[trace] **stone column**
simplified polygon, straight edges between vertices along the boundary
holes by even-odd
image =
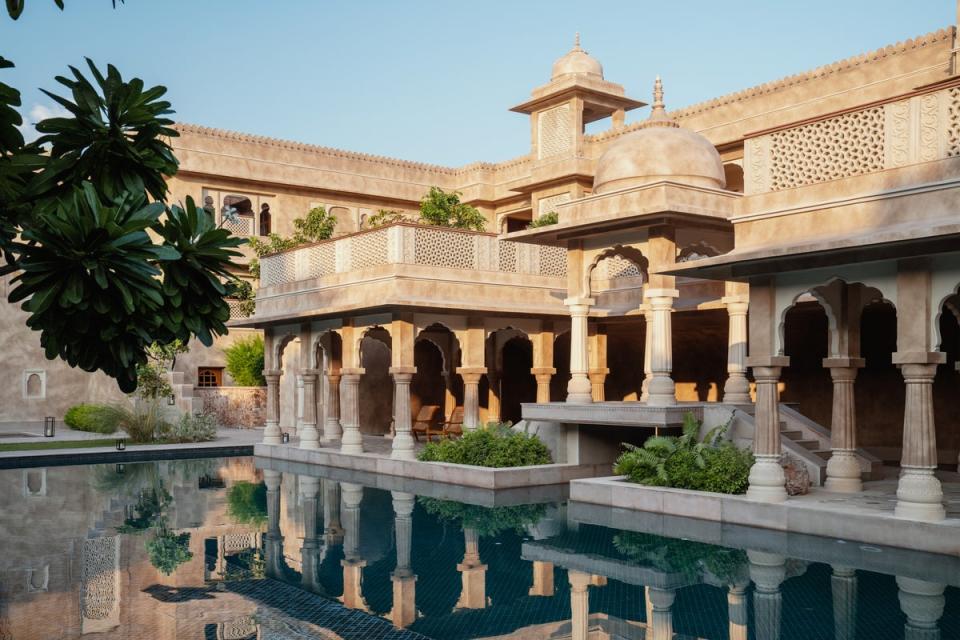
[[[343,545],[344,559],[340,562],[343,569],[343,603],[345,607],[366,611],[367,607],[362,594],[362,570],[366,564],[359,554],[360,507],[363,496],[363,486],[352,483],[341,483],[342,515],[344,526],[344,541]]]
[[[590,307],[596,302],[592,299],[588,298],[568,298],[563,303],[569,307],[571,318],[570,366],[571,377],[568,386],[567,403],[588,404],[592,402],[592,387],[588,376],[589,370],[588,347],[588,315]]]
[[[673,640],[673,631],[672,608],[675,598],[675,591],[671,589],[662,589],[648,586],[646,593],[652,607],[652,619],[647,620],[647,640]]]
[[[359,422],[359,388],[360,376],[364,373],[364,369],[360,368],[345,369],[341,370],[342,416],[341,420],[343,430],[340,450],[344,453],[363,453],[363,442]]]
[[[320,478],[308,476],[299,476],[299,486],[304,524],[304,537],[301,549],[302,569],[302,583],[305,588],[311,591],[322,590],[319,580],[318,572],[319,566],[319,542],[317,536],[318,496],[320,485]]]
[[[556,368],[533,367],[531,371],[535,378],[537,385],[537,390],[536,403],[550,403],[550,386],[552,377],[556,372]]]
[[[344,536],[344,530],[341,524],[341,499],[340,484],[336,481],[328,479],[323,479],[322,481],[324,500],[323,498],[324,514],[324,541],[327,546],[334,546],[342,543]]]
[[[415,371],[415,367],[391,367],[390,372],[393,376],[395,393],[394,394],[395,403],[394,407],[395,433],[393,440],[391,457],[395,459],[408,460],[414,460],[416,456],[414,450],[414,440],[412,434],[412,420],[410,400],[410,384]]]
[[[282,579],[286,572],[286,568],[283,550],[283,537],[279,526],[280,510],[280,492],[282,476],[280,472],[266,469],[263,472],[264,482],[266,486],[267,530],[263,537],[264,544],[265,566],[266,575],[276,579]]]
[[[851,568],[834,565],[831,580],[831,586],[833,606],[834,628],[834,634],[835,640],[856,640],[857,590],[857,582],[856,571]]]
[[[858,371],[864,364],[864,360],[859,358],[827,358],[823,360],[823,367],[829,368],[833,384],[832,416],[831,421],[831,455],[826,468],[827,478],[824,485],[826,490],[840,492],[853,493],[862,491],[861,469],[855,454],[857,446],[856,432],[857,428],[854,386]]]
[[[648,386],[648,404],[656,406],[667,406],[676,404],[675,385],[671,377],[672,371],[672,323],[671,319],[673,299],[679,296],[677,289],[647,289],[644,296],[652,310],[651,364],[652,378]]]
[[[455,410],[457,405],[453,387],[453,374],[446,370],[441,373],[444,381],[444,402],[443,409],[444,417],[447,418],[452,415]]]
[[[464,417],[463,430],[473,430],[480,426],[479,399],[479,383],[482,375],[485,369],[476,367],[462,367],[457,370],[461,376],[464,386]]]
[[[339,373],[327,373],[327,394],[325,406],[325,415],[322,442],[325,445],[330,445],[341,439],[342,431],[340,421],[340,381],[341,377]]]
[[[294,422],[292,426],[293,430],[291,436],[299,436],[303,420],[304,402],[304,384],[302,375],[298,373],[295,377],[294,418]]]
[[[899,364],[906,386],[901,472],[897,492],[896,517],[927,521],[937,521],[945,518],[941,483],[934,475],[937,465],[936,435],[933,405],[933,383],[938,363],[943,361],[945,354],[937,353],[926,354],[894,353],[894,364]],[[915,360],[927,360],[922,363]]]
[[[533,561],[532,566],[532,585],[527,594],[533,596],[552,597],[554,594],[554,565],[552,562],[538,561]]]
[[[728,614],[729,640],[748,640],[749,630],[749,621],[747,595],[748,581],[729,584],[727,597],[728,605]]]
[[[760,640],[777,640],[780,635],[780,629],[782,602],[781,585],[786,576],[785,557],[765,552],[747,551],[750,564],[750,576],[755,585],[754,598],[754,609],[755,639]]]
[[[392,492],[393,505],[395,516],[395,531],[397,555],[396,569],[390,574],[393,585],[393,605],[390,617],[395,627],[404,628],[416,621],[417,611],[415,601],[415,588],[417,577],[411,570],[412,516],[415,500],[414,494],[402,492]]]
[[[501,421],[500,373],[494,369],[490,368],[487,373],[488,385],[488,403],[487,408],[488,414],[487,416],[488,422],[497,422]]]
[[[724,385],[723,402],[733,404],[751,404],[750,389],[746,374],[747,342],[748,338],[747,325],[747,316],[749,305],[748,298],[744,296],[730,296],[722,298],[722,302],[726,305],[729,320],[727,366],[728,377]]]
[[[781,453],[779,406],[779,379],[782,367],[789,364],[789,358],[782,356],[751,359],[747,360],[753,368],[756,387],[755,429],[753,447],[755,462],[750,471],[747,497],[753,500],[768,502],[784,502],[787,498],[784,472],[779,462]]]
[[[646,403],[649,399],[649,386],[653,377],[652,368],[652,359],[651,357],[653,341],[652,337],[653,313],[650,305],[645,304],[640,306],[644,314],[645,323],[644,328],[645,333],[644,340],[644,359],[643,364],[644,378],[642,382],[641,389],[640,401]]]
[[[605,380],[609,372],[609,368],[603,368],[589,371],[589,378],[591,385],[591,394],[593,402],[605,402]]]
[[[485,577],[487,566],[481,562],[478,547],[478,537],[476,529],[464,528],[465,551],[463,561],[457,565],[457,570],[461,573],[462,583],[462,589],[460,597],[455,605],[455,609],[482,609],[486,607]]]
[[[899,589],[899,596],[900,606],[907,619],[904,629],[904,640],[939,640],[941,636],[938,623],[943,614],[945,606],[945,600],[944,595],[945,585],[903,577],[897,577],[896,581]]]
[[[266,394],[266,420],[263,443],[268,444],[281,444],[281,433],[279,425],[280,410],[279,383],[281,372],[278,370],[266,370],[262,372],[266,382],[267,387]]]
[[[591,583],[591,575],[576,570],[568,569],[568,578],[570,585],[571,611],[571,640],[587,640],[589,628],[589,594],[588,590]]]
[[[319,434],[317,429],[316,400],[316,391],[318,375],[318,371],[314,369],[303,369],[300,374],[303,386],[303,413],[300,432],[300,449],[319,449]]]

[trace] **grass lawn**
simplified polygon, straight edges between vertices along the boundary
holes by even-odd
[[[57,440],[46,441],[13,443],[0,443],[0,452],[63,449],[100,447],[115,447],[117,438],[109,439],[84,440],[72,441],[55,441]]]

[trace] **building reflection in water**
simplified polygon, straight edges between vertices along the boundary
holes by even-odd
[[[473,637],[541,640],[623,638],[647,640],[728,637],[733,640],[805,637],[927,640],[960,637],[960,558],[810,539],[786,538],[753,530],[732,543],[749,540],[752,548],[734,549],[694,541],[719,539],[697,523],[628,522],[633,531],[608,528],[609,512],[574,503],[485,507],[491,495],[457,492],[462,502],[444,501],[444,488],[425,487],[433,496],[418,495],[399,482],[392,492],[352,482],[218,462],[218,470],[174,464],[126,465],[123,475],[110,469],[65,468],[0,471],[0,526],[0,638],[73,638],[200,637],[236,640],[283,636],[291,630],[302,636],[361,638],[376,624],[394,634],[407,629],[435,639]],[[174,562],[150,555],[148,543],[162,532],[183,544]],[[244,486],[256,509],[242,518],[233,511],[236,488]],[[692,540],[677,540],[644,531],[682,530]]]

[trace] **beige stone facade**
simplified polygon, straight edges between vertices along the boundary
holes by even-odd
[[[936,494],[934,467],[956,464],[960,444],[957,362],[960,266],[957,180],[960,172],[960,82],[955,56],[956,28],[951,26],[924,36],[682,109],[667,111],[659,78],[648,117],[627,125],[625,113],[646,105],[603,76],[602,66],[577,44],[553,65],[551,79],[513,109],[531,120],[531,152],[506,162],[443,167],[186,125],[172,142],[182,167],[170,185],[174,200],[192,196],[218,211],[227,204],[242,210],[237,234],[290,233],[293,219],[320,204],[338,217],[335,239],[263,258],[255,315],[235,325],[264,331],[267,345],[266,442],[279,442],[281,429],[295,431],[306,448],[340,442],[344,451],[359,451],[362,433],[394,435],[394,456],[411,457],[411,427],[424,407],[438,407],[434,420],[471,427],[485,421],[503,419],[580,425],[579,444],[559,456],[610,455],[599,441],[643,440],[647,431],[625,427],[651,425],[683,403],[721,403],[742,413],[741,437],[753,442],[759,460],[751,492],[760,500],[784,497],[777,458],[784,449],[801,456],[820,483],[849,492],[882,461],[903,465],[905,515],[936,517],[936,507],[916,506]],[[416,216],[419,201],[432,185],[459,192],[488,219],[485,234],[403,223],[370,229],[367,220],[381,208]],[[19,403],[3,385],[4,419],[35,419],[65,406]],[[223,364],[216,348],[195,350],[179,365],[191,383],[198,367]],[[41,367],[25,336],[10,341],[24,372]],[[71,374],[65,397],[84,397],[83,375]],[[556,211],[558,224],[526,229],[532,219]],[[607,130],[587,135],[584,125],[607,119]],[[51,395],[58,363],[45,363]]]

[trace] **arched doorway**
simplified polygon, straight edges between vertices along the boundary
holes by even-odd
[[[381,435],[389,433],[393,415],[393,383],[389,371],[391,364],[391,338],[386,329],[378,326],[370,329],[365,333],[360,343],[360,361],[365,373],[360,377],[359,390],[359,406],[360,430],[362,434]]]

